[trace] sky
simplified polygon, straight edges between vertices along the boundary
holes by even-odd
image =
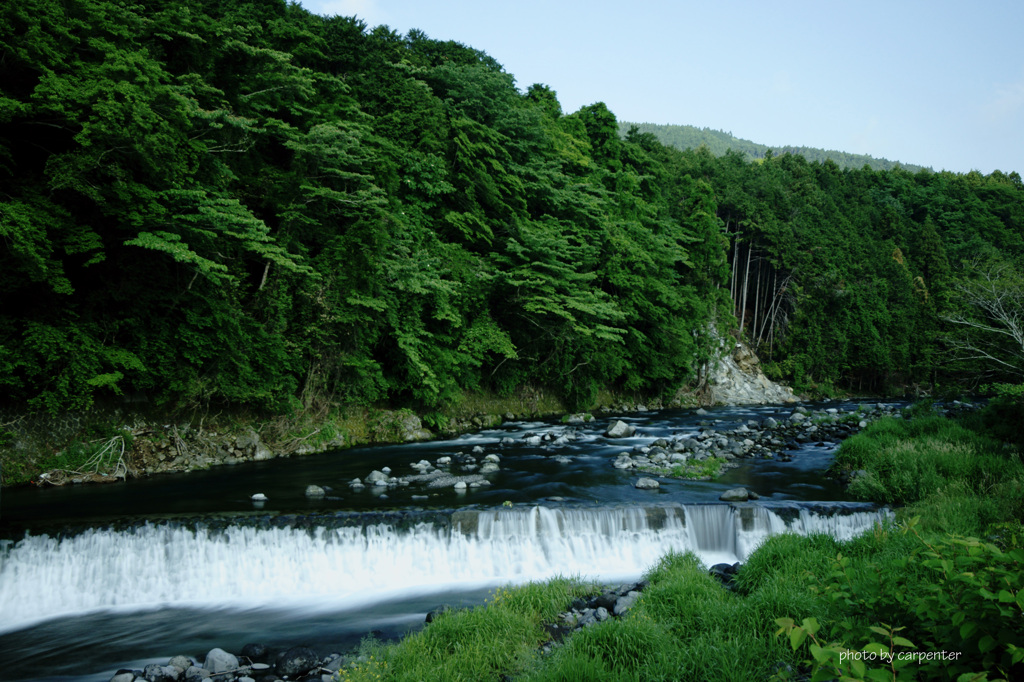
[[[710,0],[692,1],[522,0],[498,3],[475,0],[300,0],[303,7],[317,14],[357,16],[371,27],[383,24],[402,34],[417,28],[436,40],[453,40],[486,52],[514,76],[520,91],[537,82],[555,89],[566,114],[600,100],[622,121],[688,125],[726,131],[739,138],[773,146],[804,146],[838,150],[956,172],[1024,171],[1024,3],[1020,0],[815,0]]]

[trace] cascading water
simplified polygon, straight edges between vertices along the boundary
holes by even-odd
[[[826,532],[844,538],[867,529],[881,518],[881,512],[863,511],[842,515],[823,515],[801,508],[790,522],[767,506],[690,505],[676,506],[593,508],[534,507],[453,512],[448,523],[419,522],[402,529],[381,522],[360,527],[272,528],[232,525],[220,530],[151,524],[121,531],[92,529],[61,539],[32,535],[0,551],[0,629],[11,630],[39,620],[105,609],[126,610],[160,607],[253,608],[285,603],[320,609],[379,602],[398,592],[427,592],[471,585],[484,586],[541,580],[558,575],[575,575],[602,581],[633,580],[669,551],[693,551],[707,564],[741,561],[768,536],[787,531],[802,533]]]

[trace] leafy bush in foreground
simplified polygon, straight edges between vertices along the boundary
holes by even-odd
[[[835,640],[826,644],[815,636],[821,627],[816,618],[805,618],[800,626],[791,618],[781,618],[776,621],[794,649],[806,648],[813,659],[805,662],[813,671],[812,680],[835,678],[892,680],[933,679],[976,680],[997,679],[1021,679],[1024,669],[1024,565],[1024,550],[1019,527],[1005,540],[1005,546],[951,535],[928,537],[920,534],[913,519],[904,530],[915,539],[913,550],[905,556],[880,564],[838,555],[826,595],[858,620],[844,620],[832,634]]]

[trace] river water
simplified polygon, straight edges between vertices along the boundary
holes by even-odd
[[[695,551],[706,564],[741,561],[767,536],[781,532],[826,532],[845,539],[871,526],[880,517],[876,511],[847,501],[841,488],[823,476],[836,444],[806,444],[789,461],[746,460],[713,483],[662,479],[658,491],[635,489],[636,473],[614,469],[610,462],[623,450],[710,427],[726,431],[750,420],[788,416],[793,407],[712,408],[706,416],[680,409],[620,416],[638,429],[632,438],[610,440],[601,435],[610,419],[576,427],[555,422],[515,422],[446,441],[365,448],[96,486],[4,490],[0,517],[0,617],[0,669],[4,680],[108,680],[119,667],[137,668],[179,654],[200,657],[215,645],[234,652],[250,641],[281,648],[304,643],[325,652],[348,649],[371,630],[389,638],[419,626],[427,612],[441,604],[477,605],[497,586],[564,575],[610,582],[634,581],[668,551]],[[414,474],[411,463],[474,451],[499,455],[501,470],[486,477],[492,485],[460,491],[416,486],[351,490],[346,482],[388,465],[394,475]],[[761,494],[759,503],[718,504],[722,491],[742,485]],[[569,434],[575,438],[563,444],[525,445],[528,434]],[[309,483],[332,489],[325,499],[305,498]],[[256,492],[268,497],[262,504],[251,501]]]

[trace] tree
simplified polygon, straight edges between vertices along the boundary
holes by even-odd
[[[942,318],[955,327],[945,338],[950,350],[958,360],[979,365],[992,378],[1013,377],[1017,382],[1024,378],[1024,281],[1019,271],[1009,265],[1000,264],[977,270],[972,277],[959,282],[953,287],[960,295],[961,311]]]

